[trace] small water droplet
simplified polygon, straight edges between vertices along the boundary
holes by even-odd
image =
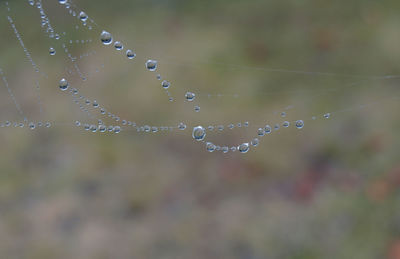
[[[254,146],[258,146],[259,142],[259,139],[258,138],[254,138],[251,142],[251,145]]]
[[[119,51],[123,49],[123,44],[119,41],[115,41],[114,45],[115,49]]]
[[[330,113],[327,113],[323,115],[325,117],[323,118],[329,119],[331,115]]]
[[[195,106],[194,108],[195,112],[200,112],[200,107],[199,106]]]
[[[84,22],[88,19],[88,17],[85,12],[81,11],[79,15],[79,19]]]
[[[179,122],[178,128],[181,130],[185,130],[186,128],[186,123],[185,125],[182,121],[180,124]]]
[[[129,49],[126,51],[126,56],[130,59],[132,59],[136,57],[136,53]]]
[[[214,152],[216,148],[216,147],[213,143],[209,142],[207,142],[206,145],[206,150],[209,152]]]
[[[164,89],[168,89],[170,86],[170,82],[166,81],[168,80],[163,80],[161,84]]]
[[[290,122],[286,121],[285,120],[282,124],[283,127],[288,128],[290,126]]]
[[[190,92],[186,92],[185,97],[186,100],[190,102],[194,100],[196,95],[194,93]]]
[[[56,50],[52,47],[50,47],[49,50],[49,54],[53,56],[56,54]]]

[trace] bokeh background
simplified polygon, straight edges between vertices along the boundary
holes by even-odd
[[[318,258],[400,258],[400,150],[398,88],[399,78],[383,79],[377,76],[400,74],[400,2],[392,0],[375,1],[259,0],[97,0],[75,1],[78,10],[83,10],[99,24],[91,32],[54,0],[43,0],[43,5],[55,29],[68,35],[58,41],[46,37],[41,28],[38,9],[21,0],[9,1],[11,12],[7,13],[4,1],[0,1],[0,64],[21,107],[31,121],[52,121],[50,129],[0,128],[0,258],[99,258],[124,258],[201,259],[227,258],[250,259],[283,258],[309,259]],[[182,121],[187,123],[188,130],[149,134],[126,130],[117,135],[86,132],[73,126],[75,120],[90,121],[57,85],[61,77],[67,77],[71,85],[114,112],[141,125],[174,126]],[[286,111],[288,120],[303,119],[306,123],[302,130],[289,127],[262,138],[259,146],[248,153],[208,153],[202,145],[191,139],[191,126],[235,123],[249,121],[251,127],[224,131],[218,134],[208,133],[207,138],[219,145],[236,145],[255,136],[258,127],[281,122],[280,111]],[[71,64],[61,48],[62,40],[82,40],[93,39],[89,44],[66,44],[74,55],[93,53],[78,63],[82,71],[90,75],[85,82],[67,72]],[[101,29],[109,30],[114,37],[138,53],[133,62],[98,41]],[[40,77],[33,71],[5,18],[11,15],[35,61],[49,78]],[[171,92],[176,101],[169,103],[154,74],[144,70],[144,61],[148,58],[159,59],[159,72],[172,83]],[[1,81],[0,121],[22,121]],[[202,108],[198,114],[193,111],[193,104],[182,101],[185,91],[197,92],[196,104]],[[39,109],[35,80],[40,81],[43,112]],[[48,54],[49,47],[55,47],[57,54],[53,57]],[[311,73],[282,72],[274,69],[315,72]],[[321,116],[327,112],[333,113],[328,121]]]

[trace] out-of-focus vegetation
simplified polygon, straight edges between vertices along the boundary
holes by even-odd
[[[263,138],[258,148],[245,155],[234,153],[206,153],[204,146],[192,142],[190,130],[168,134],[140,134],[130,131],[115,135],[86,133],[64,123],[84,118],[67,95],[58,91],[57,82],[65,73],[66,60],[59,45],[55,57],[48,56],[50,41],[42,36],[39,13],[25,1],[10,1],[13,17],[33,57],[50,78],[40,80],[45,113],[39,114],[34,87],[36,76],[7,23],[4,1],[0,1],[0,63],[22,107],[32,119],[58,122],[53,128],[33,131],[1,128],[0,136],[0,258],[60,259],[65,258],[186,258],[194,259],[232,258],[249,259],[282,258],[310,259],[315,258],[400,258],[400,165],[398,152],[400,148],[398,100],[389,98],[399,94],[397,79],[366,79],[357,75],[371,76],[400,74],[400,1],[346,1],[184,0],[155,1],[101,0],[75,1],[101,27],[110,31],[138,54],[134,65],[109,47],[100,46],[96,33],[87,34],[74,28],[78,23],[53,1],[42,0],[56,30],[65,30],[72,40],[93,38],[93,44],[70,46],[74,54],[95,50],[97,55],[80,63],[83,71],[92,71],[104,62],[105,67],[85,84],[74,78],[70,83],[80,87],[82,93],[106,105],[115,112],[140,124],[159,125],[175,125],[185,120],[190,126],[250,121],[250,130],[237,129],[209,137],[218,144],[237,144],[254,136],[258,126],[282,120],[272,113],[290,105],[295,107],[287,111],[290,120],[318,117],[315,121],[307,120],[303,130],[289,128]],[[172,82],[171,91],[177,102],[171,104],[152,74],[144,71],[144,60],[148,57],[158,59],[162,75]],[[2,84],[0,121],[20,119]],[[193,105],[180,101],[187,89],[199,93],[200,113],[193,113]],[[352,76],[313,75],[267,71],[266,68],[335,73]],[[226,97],[207,98],[207,94],[238,94],[239,98]],[[328,120],[321,119],[322,113],[341,110]]]

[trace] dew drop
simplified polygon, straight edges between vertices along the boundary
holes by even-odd
[[[136,53],[129,49],[126,51],[126,56],[130,59],[132,59],[136,57]]]
[[[257,131],[258,136],[262,137],[263,136],[264,136],[266,132],[263,128],[259,128]]]
[[[62,91],[64,91],[68,89],[69,85],[68,81],[64,78],[62,78],[59,83],[59,86]]]
[[[194,100],[196,95],[194,93],[190,92],[186,92],[185,97],[186,100],[190,102]]]
[[[154,72],[152,71],[156,71],[157,67],[157,65],[158,61],[154,60],[147,60],[145,64],[145,65],[148,70]]]
[[[272,129],[270,125],[266,125],[264,128],[266,134],[270,134],[272,131]]]
[[[170,82],[166,81],[168,80],[163,80],[161,84],[164,89],[168,89],[170,86]]]
[[[115,41],[114,45],[115,49],[119,51],[123,49],[123,44],[119,41]]]
[[[53,56],[56,54],[56,50],[52,47],[50,47],[49,50],[49,54]]]
[[[185,124],[181,122],[180,124],[179,122],[178,128],[181,130],[185,130],[186,128],[186,124]]]
[[[229,147],[225,146],[221,148],[221,151],[224,153],[228,153],[229,151]]]
[[[31,130],[35,129],[36,125],[32,122],[29,123],[29,127]]]
[[[195,112],[200,112],[200,107],[199,106],[195,106],[194,108]]]
[[[251,145],[254,146],[258,146],[259,142],[259,139],[258,138],[254,138],[251,142]]]
[[[248,152],[250,147],[249,144],[250,143],[243,143],[239,145],[238,148],[239,152],[242,153],[246,153]]]
[[[283,127],[288,128],[290,126],[290,122],[286,121],[285,120],[282,124]]]
[[[207,142],[206,145],[206,150],[209,152],[214,152],[216,148],[216,147],[213,143],[209,142]]]
[[[117,134],[121,132],[121,128],[119,126],[115,126],[114,129],[114,133],[116,133]]]
[[[61,4],[66,4],[67,2],[67,0],[59,0],[58,2]]]
[[[304,122],[301,120],[297,120],[295,124],[296,128],[298,129],[302,129],[304,126]]]
[[[104,133],[107,129],[108,128],[104,125],[100,125],[99,128],[99,132]]]
[[[79,19],[84,22],[88,19],[88,17],[85,12],[81,11],[79,15]]]
[[[195,140],[200,141],[204,140],[204,139],[206,135],[206,131],[202,126],[198,126],[193,128],[192,136]]]
[[[112,35],[108,32],[104,30],[101,33],[100,38],[103,44],[106,45],[110,45],[113,41]]]
[[[323,118],[329,119],[331,115],[330,113],[327,113],[323,115],[325,117]]]

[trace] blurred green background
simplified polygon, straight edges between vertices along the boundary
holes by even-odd
[[[73,55],[97,52],[77,63],[89,79],[83,83],[77,75],[71,76],[66,71],[72,67],[61,46],[62,42],[50,39],[43,34],[38,9],[21,0],[9,2],[11,13],[6,12],[5,1],[0,1],[0,64],[19,103],[31,121],[52,121],[54,127],[36,130],[1,128],[0,141],[0,258],[128,258],[197,259],[232,258],[249,259],[282,258],[310,259],[317,258],[400,258],[400,150],[398,90],[398,79],[373,78],[377,76],[400,74],[400,2],[392,0],[377,1],[257,0],[118,0],[114,1],[96,0],[76,1],[79,10],[83,10],[99,25],[89,32],[55,0],[42,0],[55,31],[66,32],[66,40],[94,40],[88,44],[67,44]],[[182,121],[188,124],[188,130],[150,134],[127,130],[117,135],[85,132],[73,126],[75,120],[90,121],[57,85],[61,77],[67,77],[71,85],[113,112],[140,125],[175,126]],[[208,153],[202,144],[195,143],[190,137],[192,126],[228,124],[249,121],[250,127],[213,134],[209,132],[207,138],[219,145],[236,145],[255,136],[258,126],[283,122],[278,113],[289,106],[287,120],[303,119],[307,122],[302,130],[289,127],[262,138],[259,146],[248,153]],[[98,40],[101,29],[109,30],[115,38],[136,51],[138,57],[132,62]],[[171,92],[176,101],[171,104],[154,75],[144,70],[144,61],[148,58],[159,59],[159,73],[172,83]],[[11,15],[35,61],[49,78],[38,76],[33,70],[6,19],[7,15]],[[21,120],[1,81],[0,122]],[[197,93],[196,103],[202,108],[198,114],[193,111],[193,103],[182,102],[186,90]],[[40,82],[43,113],[39,110],[35,80]],[[335,74],[280,72],[272,69],[329,73]],[[52,57],[47,52],[52,45],[58,53]],[[321,118],[325,112],[334,112],[329,120]]]

